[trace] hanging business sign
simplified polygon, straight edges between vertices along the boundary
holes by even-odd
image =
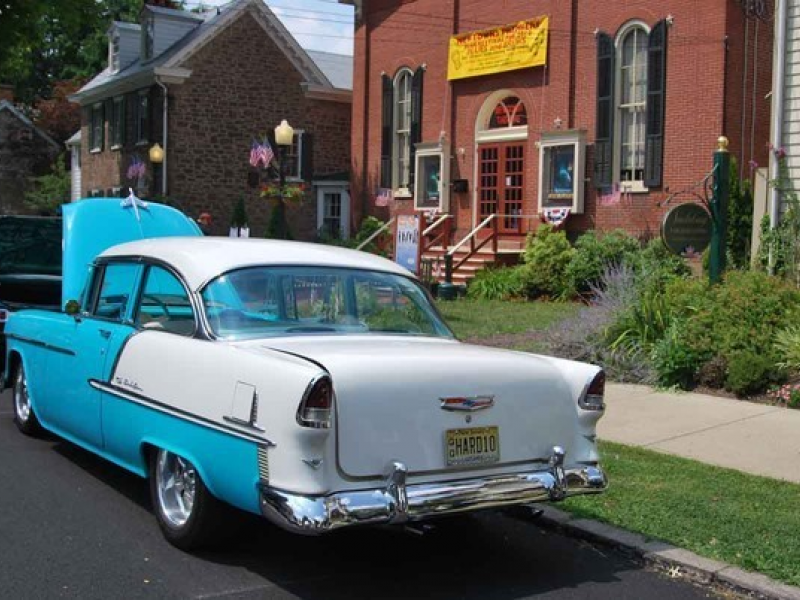
[[[710,245],[712,224],[710,214],[705,208],[697,204],[687,203],[676,206],[667,213],[662,224],[661,231],[662,238],[667,247],[677,255],[689,258],[701,254]]]
[[[419,217],[416,215],[398,215],[396,227],[395,261],[403,267],[415,273],[418,271],[420,236],[420,230]]]
[[[540,17],[510,25],[458,35],[450,37],[448,68],[448,79],[453,80],[514,70],[545,65],[547,58],[547,46],[549,17]]]

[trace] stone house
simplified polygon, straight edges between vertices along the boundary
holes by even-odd
[[[47,173],[61,150],[57,142],[35,125],[7,99],[1,99],[0,104],[0,215],[17,214],[28,214],[32,211],[24,206],[24,199],[29,177]]]
[[[227,234],[236,203],[244,197],[252,236],[264,236],[270,209],[269,201],[259,196],[260,186],[277,178],[277,169],[251,168],[249,158],[252,144],[269,136],[284,118],[295,128],[294,144],[287,150],[287,181],[306,187],[303,202],[289,205],[287,215],[295,239],[315,239],[320,230],[345,236],[350,232],[349,189],[352,57],[303,49],[262,0],[236,0],[204,14],[144,5],[138,24],[115,22],[109,28],[109,58],[108,67],[70,98],[82,106],[82,123],[79,139],[81,196],[127,195],[132,186],[141,197],[166,200],[194,218],[206,211],[213,217],[212,234]],[[164,151],[163,163],[151,163],[151,149],[157,144]],[[143,162],[145,175],[129,178],[131,164]]]
[[[475,257],[479,263],[518,257],[526,235],[546,220],[559,223],[571,237],[590,229],[624,229],[645,238],[657,236],[667,209],[694,197],[674,194],[702,180],[710,172],[718,137],[725,134],[745,177],[750,159],[763,164],[767,153],[773,25],[748,21],[740,3],[728,0],[690,1],[589,2],[550,0],[505,0],[498,9],[478,0],[339,0],[356,7],[352,148],[354,211],[382,217],[426,212],[442,223],[427,238],[438,239],[432,259],[463,241],[492,239]]]

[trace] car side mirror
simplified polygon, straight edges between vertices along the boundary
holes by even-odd
[[[65,313],[68,315],[75,316],[79,314],[81,309],[80,302],[74,299],[68,301],[65,306]]]

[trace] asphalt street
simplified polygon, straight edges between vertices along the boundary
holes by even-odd
[[[0,598],[26,599],[31,598],[257,598],[274,599],[403,598],[558,599],[690,599],[710,597],[711,592],[645,569],[622,554],[541,529],[531,522],[497,514],[443,520],[434,532],[421,536],[397,529],[362,529],[319,538],[305,538],[280,531],[258,518],[245,519],[234,541],[212,553],[188,555],[171,547],[162,537],[151,513],[146,482],[54,436],[32,440],[19,433],[12,422],[10,394],[0,394]]]

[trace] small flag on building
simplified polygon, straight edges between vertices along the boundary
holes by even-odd
[[[565,222],[572,209],[565,207],[560,208],[545,208],[543,214],[543,220],[557,228]]]
[[[385,188],[378,188],[375,198],[375,207],[384,207],[388,206],[390,201],[392,198],[392,193],[391,189]]]
[[[265,169],[269,166],[275,155],[273,149],[266,138],[260,143],[254,140],[251,146],[249,161],[251,166],[256,168],[261,164]]]
[[[619,183],[615,183],[613,186],[602,191],[599,196],[599,204],[602,206],[611,206],[619,204],[621,199],[621,192]]]

